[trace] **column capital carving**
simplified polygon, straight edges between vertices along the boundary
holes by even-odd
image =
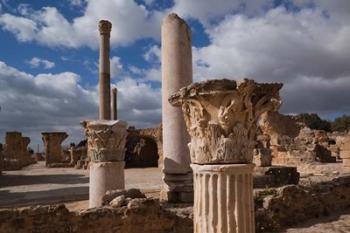
[[[106,20],[100,20],[99,23],[99,31],[101,35],[105,34],[109,35],[111,31],[112,26],[111,22],[110,22]]]
[[[174,106],[181,106],[183,111],[187,129],[191,137],[191,141],[189,144],[192,163],[204,164],[225,163],[251,163],[253,159],[253,151],[256,143],[255,138],[257,128],[256,123],[261,114],[268,111],[275,111],[279,106],[281,102],[279,92],[283,84],[278,83],[268,84],[261,84],[254,81],[246,79],[242,81],[237,81],[224,79],[222,80],[210,80],[192,84],[181,89],[169,98],[169,102]]]
[[[48,144],[51,141],[55,141],[55,143],[61,144],[68,136],[69,135],[65,132],[43,132],[42,135],[42,139],[44,143],[44,145]]]
[[[88,140],[88,153],[90,157],[93,162],[103,162],[120,161],[124,161],[125,150],[125,146],[127,133],[127,123],[123,121],[117,120],[98,120],[94,121],[84,121],[80,124],[85,128],[85,134]]]

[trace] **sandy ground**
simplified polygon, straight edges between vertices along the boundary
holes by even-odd
[[[84,200],[88,200],[88,187],[89,179],[87,170],[80,170],[72,168],[46,168],[44,162],[39,163],[29,166],[21,170],[15,171],[4,171],[2,176],[0,176],[0,208],[27,206],[33,204],[41,204],[58,203]],[[126,188],[137,188],[149,194],[159,191],[162,183],[161,176],[161,172],[159,168],[146,168],[142,169],[125,169]]]
[[[297,227],[291,228],[288,229],[281,232],[282,233],[350,233],[350,212],[349,213],[338,216],[332,216],[325,218],[317,219],[309,221],[306,223]]]
[[[44,162],[40,162],[18,171],[5,171],[0,178],[0,208],[27,206],[33,204],[41,204],[64,203],[71,210],[80,210],[88,207],[88,184],[89,182],[88,171],[71,168],[46,168]],[[282,231],[281,233],[350,233],[350,211],[341,215],[328,217],[309,221],[299,226]],[[147,196],[159,197],[159,191],[162,184],[160,168],[146,168],[142,169],[126,169],[125,173],[126,183],[126,188],[138,188],[145,192]],[[309,183],[329,180],[329,179],[338,174],[339,168],[339,164],[335,164],[328,167],[323,166],[315,170],[318,171],[311,176],[306,172],[302,172],[304,177],[302,182]]]

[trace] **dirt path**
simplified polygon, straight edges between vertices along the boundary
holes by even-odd
[[[16,207],[37,204],[59,203],[84,200],[88,199],[88,189],[89,180],[88,171],[84,170],[79,170],[72,168],[46,168],[44,162],[39,163],[29,166],[21,170],[15,171],[4,171],[2,176],[0,176],[0,208],[9,207]],[[147,192],[159,191],[162,182],[161,177],[161,172],[159,168],[145,168],[143,169],[125,169],[126,188],[136,188],[141,189]]]

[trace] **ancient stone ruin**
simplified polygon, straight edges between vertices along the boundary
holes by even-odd
[[[102,197],[108,190],[123,189],[125,185],[124,182],[124,168],[125,164],[124,159],[124,151],[126,135],[126,131],[127,123],[120,121],[105,121],[89,121],[85,123],[85,133],[88,140],[88,155],[91,159],[90,166],[90,177],[89,206],[90,208],[100,206],[102,205]]]
[[[32,157],[32,153],[28,150],[28,146],[30,142],[30,138],[28,137],[23,137],[21,132],[6,132],[5,139],[5,144],[1,147],[4,147],[2,149],[3,161],[2,162],[4,171],[5,170],[18,170],[35,162],[34,158]]]
[[[55,166],[55,164],[58,164],[66,161],[65,157],[63,153],[62,147],[61,145],[64,140],[68,137],[67,133],[63,132],[43,132],[42,135],[42,139],[44,144],[45,152],[45,156],[46,166],[50,167],[51,166]]]
[[[194,172],[194,232],[202,233],[211,232],[244,232],[255,233],[253,191],[253,152],[255,147],[256,123],[261,114],[272,110],[279,101],[279,89],[283,86],[279,84],[259,84],[247,79],[240,83],[233,80],[211,80],[193,84],[181,89],[178,93],[169,98],[170,103],[176,106],[181,106],[183,111],[187,129],[191,137],[191,141],[189,145],[193,172]],[[207,206],[210,202],[212,207]]]
[[[161,199],[172,202],[191,202],[193,199],[193,183],[192,172],[190,166],[190,161],[189,150],[187,145],[189,141],[189,137],[186,131],[185,123],[182,114],[181,109],[171,106],[168,102],[168,98],[175,92],[181,88],[188,85],[192,82],[192,59],[191,36],[191,31],[185,21],[180,18],[175,14],[169,14],[163,21],[161,28],[161,39],[162,46],[161,50],[162,56],[162,111],[163,141],[163,174],[164,186],[161,195]]]
[[[88,199],[85,208],[78,210],[71,210],[76,203],[67,203],[64,198],[55,205],[27,207],[19,209],[12,208],[0,210],[0,232],[14,233],[21,232],[59,233],[74,232],[94,233],[98,232],[141,233],[276,233],[288,226],[294,226],[307,220],[335,214],[350,208],[350,134],[310,129],[291,116],[282,115],[278,112],[282,103],[279,93],[282,87],[281,83],[259,83],[249,79],[239,81],[223,79],[217,79],[192,83],[192,49],[190,29],[184,20],[172,13],[165,17],[161,26],[162,38],[162,124],[155,128],[137,129],[118,119],[117,106],[117,88],[111,90],[109,53],[112,24],[104,19],[99,22],[100,45],[99,70],[99,118],[81,121],[86,136],[78,145],[62,146],[62,142],[69,136],[64,132],[42,132],[47,167],[58,167],[62,171],[75,171],[74,180],[57,180],[57,175],[42,175],[50,178],[50,185],[67,182],[75,184],[79,179],[88,181],[88,185],[79,188],[88,189]],[[0,143],[0,173],[15,165],[18,170],[34,161],[28,149],[30,139],[17,132],[7,132],[4,146]],[[159,186],[149,188],[154,177],[159,178]],[[78,171],[65,166],[89,170],[89,177],[84,177],[85,170]],[[148,182],[141,190],[137,189],[143,179]],[[42,200],[53,190],[38,194]],[[63,188],[64,194],[69,193],[69,188]],[[138,180],[131,181],[135,173]]]
[[[126,167],[155,167],[162,166],[162,160],[163,162],[162,153],[162,130],[161,126],[156,128],[136,129],[132,127],[128,127],[128,135],[126,141],[126,148],[125,157]]]

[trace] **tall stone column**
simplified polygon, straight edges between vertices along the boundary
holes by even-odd
[[[117,88],[113,88],[112,91],[112,100],[111,98],[112,106],[112,120],[117,120]]]
[[[259,84],[250,79],[239,82],[232,80],[211,80],[187,86],[183,88],[168,100],[175,106],[181,106],[183,111],[187,128],[191,138],[189,145],[194,176],[194,233],[255,233],[254,207],[253,196],[253,153],[256,142],[257,121],[261,114],[274,108],[280,100],[278,93],[283,84]]]
[[[171,106],[168,101],[168,98],[179,89],[192,83],[192,63],[191,32],[186,22],[175,14],[169,14],[163,21],[161,29],[162,56],[162,114],[163,136],[163,154],[164,158],[163,165],[163,174],[164,186],[161,192],[161,199],[171,202],[193,202],[193,178],[190,166],[190,159],[188,145],[189,139],[181,109]]]
[[[64,132],[43,132],[42,134],[42,138],[44,145],[45,150],[46,166],[48,166],[52,163],[58,163],[62,162],[63,158],[63,153],[61,145],[64,140],[68,137],[68,134]]]
[[[85,129],[85,133],[88,141],[88,154],[91,159],[90,166],[89,202],[89,206],[90,208],[102,206],[102,198],[108,190],[120,189],[124,189],[125,185],[124,176],[124,168],[125,164],[124,160],[125,152],[125,145],[127,133],[127,126],[126,122],[120,121],[113,121],[99,120],[97,121],[86,121],[82,123]]]
[[[99,120],[110,120],[111,118],[110,90],[110,62],[109,58],[110,46],[110,34],[112,26],[111,22],[104,20],[99,21],[100,43],[99,66]]]

